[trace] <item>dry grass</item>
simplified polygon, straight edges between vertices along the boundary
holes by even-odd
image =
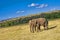
[[[49,21],[49,29],[47,30],[43,30],[43,28],[41,32],[39,32],[31,33],[29,30],[29,25],[27,24],[20,25],[12,27],[4,28],[0,28],[0,40],[60,40],[60,19],[56,19],[58,20]],[[56,25],[57,25],[57,27],[53,27]]]

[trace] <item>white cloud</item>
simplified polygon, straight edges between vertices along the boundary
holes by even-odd
[[[56,10],[56,8],[52,8],[51,11],[54,10]]]
[[[42,4],[37,7],[35,8],[43,8],[44,6],[44,4]]]
[[[45,4],[45,7],[49,6],[47,5],[49,4]]]
[[[15,13],[24,13],[24,11],[18,11]]]
[[[48,6],[48,4],[42,4],[30,3],[32,4],[28,5],[28,7],[34,7],[39,8],[43,8]]]
[[[38,5],[40,4],[31,3],[31,4],[27,6],[29,7],[33,7]]]
[[[40,5],[35,8],[43,8],[48,6],[48,4],[40,4]]]
[[[25,11],[19,11],[23,13]]]

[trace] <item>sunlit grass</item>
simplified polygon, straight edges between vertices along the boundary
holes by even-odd
[[[57,20],[49,21],[49,28],[51,28],[53,29],[44,30],[42,29],[43,30],[39,32],[31,33],[29,30],[29,25],[27,24],[19,25],[5,28],[0,28],[0,40],[60,40],[60,19],[55,19]],[[56,26],[58,27],[52,28],[53,27]]]

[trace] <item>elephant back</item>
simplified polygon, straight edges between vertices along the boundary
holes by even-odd
[[[37,23],[43,25],[46,21],[46,19],[44,18],[38,18],[37,21]]]

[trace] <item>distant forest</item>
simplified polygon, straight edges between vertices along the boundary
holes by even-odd
[[[0,27],[7,27],[20,24],[28,23],[29,21],[29,20],[38,18],[43,17],[49,20],[60,18],[60,10],[57,11],[47,12],[36,14],[31,15],[27,16],[20,17],[14,18],[8,20],[0,21]]]

